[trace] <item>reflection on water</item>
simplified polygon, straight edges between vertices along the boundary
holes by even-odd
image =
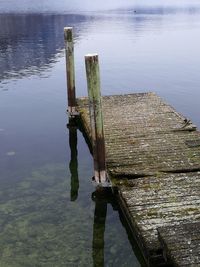
[[[60,59],[57,58],[62,56],[63,42],[63,33],[62,31],[65,25],[71,25],[76,26],[76,24],[80,24],[85,21],[85,16],[81,15],[44,15],[40,14],[18,15],[6,15],[2,14],[0,17],[0,70],[0,82],[4,79],[22,77],[28,75],[33,75],[34,73],[41,74],[51,68],[52,68],[54,63]],[[75,34],[75,40],[77,37]]]
[[[75,54],[77,95],[87,95],[84,62],[84,54],[96,52],[100,55],[102,87],[102,94],[112,94],[152,90],[164,97],[174,106],[200,126],[199,112],[200,84],[199,67],[200,25],[199,2],[186,0],[148,1],[134,1],[133,5],[128,1],[123,5],[124,1],[108,1],[107,8],[104,12],[97,12],[98,5],[106,8],[100,0],[93,1],[92,5],[95,12],[83,12],[88,6],[89,0],[80,5],[80,0],[72,1],[64,8],[63,1],[40,1],[36,6],[35,1],[23,0],[16,4],[10,0],[1,0],[0,9],[0,211],[0,246],[1,256],[0,265],[4,267],[43,266],[125,266],[139,266],[143,264],[134,241],[130,237],[129,231],[115,203],[108,195],[103,199],[96,193],[92,195],[94,189],[91,183],[93,162],[85,141],[79,131],[70,122],[69,129],[66,129],[66,91],[63,26],[73,26],[75,31]],[[20,10],[24,14],[16,14]],[[69,15],[67,9],[71,10]],[[10,13],[14,10],[15,14]]]
[[[71,173],[71,201],[75,201],[77,199],[78,195],[79,184],[78,171],[78,161],[77,157],[78,153],[77,148],[77,125],[76,123],[72,118],[69,122],[68,126],[69,132],[69,143],[71,154],[71,159],[69,164],[69,168]]]
[[[79,193],[79,197],[76,201],[70,202],[69,193],[71,189],[70,180],[71,175],[65,164],[52,164],[46,165],[34,170],[18,182],[13,183],[6,186],[1,183],[0,197],[0,245],[1,257],[0,264],[5,267],[46,266],[67,266],[71,267],[78,266],[93,266],[97,267],[110,266],[141,266],[136,258],[127,237],[126,233],[121,224],[117,212],[113,212],[113,208],[108,207],[111,203],[116,211],[113,197],[110,193],[100,198],[96,193],[91,194],[94,202],[90,199],[90,195],[94,188],[88,182],[91,175],[90,170],[85,170],[81,175],[82,180]],[[79,165],[83,169],[84,160],[82,158]]]
[[[156,35],[169,28],[173,31],[171,21],[174,22],[176,27],[187,27],[185,20],[190,27],[198,27],[194,22],[199,18],[191,17],[199,14],[200,10],[200,6],[164,6],[160,7],[154,6],[141,6],[139,5],[133,8],[129,7],[128,9],[123,8],[116,10],[101,13],[61,14],[0,14],[0,83],[5,82],[9,79],[13,79],[36,74],[39,76],[49,77],[49,70],[54,68],[55,64],[63,59],[63,50],[64,46],[63,39],[63,28],[66,26],[73,26],[75,30],[74,36],[76,45],[75,49],[80,49],[74,53],[82,56],[77,58],[77,67],[78,71],[77,78],[79,81],[79,76],[83,76],[79,67],[85,53],[92,51],[97,51],[100,55],[102,52],[102,66],[104,67],[105,60],[110,60],[109,65],[106,61],[105,66],[110,66],[115,70],[116,62],[120,62],[122,59],[117,53],[121,50],[123,38],[128,51],[124,54],[120,53],[124,59],[121,63],[126,70],[128,65],[134,68],[136,63],[139,71],[141,73],[140,64],[149,64],[147,60],[143,58],[143,53],[146,56],[149,49],[143,47],[138,55],[138,49],[140,46],[136,44],[142,37],[146,43],[146,35],[153,33]],[[184,25],[177,24],[176,15],[181,16],[182,12],[186,16],[183,21]],[[163,43],[159,44],[154,42],[155,48],[152,52],[155,59],[159,55],[154,53],[156,48],[162,50]],[[100,40],[95,38],[98,32],[101,36],[104,32],[104,46]],[[105,54],[111,51],[111,47],[117,37],[119,43],[114,45],[112,49],[115,55]],[[132,84],[130,88],[135,85],[132,81],[129,68],[127,73]],[[135,57],[132,61],[132,56],[127,60],[125,59],[129,52]],[[180,45],[175,38],[175,49]],[[108,81],[113,80],[112,76],[108,76]],[[143,82],[140,76],[140,83],[143,88]],[[132,48],[130,48],[130,40],[132,43]],[[128,41],[124,35],[128,35]],[[184,51],[189,49],[185,47]],[[81,87],[83,82],[81,78]],[[108,72],[107,68],[104,72]],[[113,76],[117,75],[113,72]]]
[[[93,194],[93,199],[95,202],[94,222],[93,229],[93,246],[92,244],[93,250],[93,266],[96,267],[104,267],[104,238],[105,226],[107,210],[107,202],[105,196],[105,194],[102,198],[98,199],[99,198],[95,196],[96,191]]]
[[[93,267],[116,266],[132,266],[137,267],[142,266],[146,266],[144,260],[134,239],[127,223],[120,209],[116,200],[115,196],[110,188],[104,188],[96,190],[92,194],[92,199],[95,204],[94,216],[93,231],[92,256],[93,256]],[[138,260],[138,262],[135,260],[130,261],[128,253],[125,255],[123,251],[121,251],[117,243],[110,243],[110,239],[112,235],[112,230],[115,225],[116,221],[110,222],[109,215],[111,209],[113,214],[119,214],[119,218],[121,223],[124,227],[131,246]],[[109,228],[110,232],[108,236],[108,229],[106,232],[106,228]],[[115,235],[120,235],[117,231]],[[107,254],[107,250],[109,250],[110,254]],[[122,240],[118,242],[124,242]],[[127,247],[124,248],[127,249]]]

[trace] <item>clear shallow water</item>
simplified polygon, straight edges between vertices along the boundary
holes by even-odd
[[[102,94],[114,94],[147,91],[155,91],[192,120],[200,127],[198,100],[200,96],[199,57],[200,37],[200,4],[196,1],[158,1],[150,1],[147,7],[144,0],[131,3],[119,1],[114,6],[109,0],[104,6],[98,1],[94,1],[92,6],[88,5],[89,1],[85,1],[84,8],[78,0],[71,4],[67,1],[40,1],[36,4],[32,1],[25,0],[16,5],[11,1],[0,1],[0,189],[0,248],[2,266],[140,266],[133,240],[129,240],[127,231],[113,201],[108,198],[108,203],[92,200],[93,187],[91,183],[92,171],[92,159],[82,135],[78,130],[78,145],[76,151],[76,139],[71,141],[72,155],[70,149],[69,140],[73,139],[67,128],[65,66],[63,36],[63,26],[74,26],[75,37],[77,96],[87,95],[84,62],[84,54],[96,52],[100,55],[102,86]],[[101,250],[97,256],[97,247]]]

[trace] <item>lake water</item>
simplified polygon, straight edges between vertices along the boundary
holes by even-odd
[[[63,26],[74,26],[77,96],[87,95],[84,61],[84,54],[95,52],[99,53],[102,85],[102,94],[115,94],[154,91],[200,127],[199,105],[200,93],[199,59],[200,35],[200,1],[180,0],[141,1],[107,1],[104,5],[101,0],[91,1],[64,1],[42,0],[38,1],[22,0],[18,1],[8,0],[0,0],[0,259],[0,266],[6,267],[31,266],[93,266],[97,267],[110,266],[144,266],[143,261],[134,241],[131,237],[128,229],[114,199],[108,194],[106,201],[96,197],[91,182],[93,174],[93,161],[81,132],[74,129],[69,130],[66,126],[68,120],[65,112],[67,107]]]

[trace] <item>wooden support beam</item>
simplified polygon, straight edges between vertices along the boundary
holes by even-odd
[[[98,60],[98,54],[91,54],[85,56],[86,71],[88,88],[89,103],[90,115],[91,130],[92,138],[93,152],[94,162],[95,180],[97,184],[102,184],[107,182],[106,170],[105,155],[105,147],[104,134],[103,123],[102,106],[101,102],[100,83],[99,65]]]
[[[67,84],[68,104],[68,111],[69,117],[72,117],[78,115],[77,111],[76,110],[76,101],[75,82],[75,76],[74,57],[74,52],[73,33],[73,28],[71,27],[65,27],[64,30],[65,49],[66,61],[66,68]]]

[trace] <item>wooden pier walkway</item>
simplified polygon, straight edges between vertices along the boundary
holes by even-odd
[[[199,266],[200,264],[200,222],[196,223],[191,223],[178,225],[171,227],[172,226],[165,227],[158,229],[159,239],[163,247],[164,252],[166,257],[168,257],[174,264],[176,266],[186,267],[191,266]],[[178,238],[179,242],[176,242]]]
[[[194,223],[200,222],[200,134],[189,120],[179,114],[154,93],[140,93],[131,95],[108,96],[102,98],[106,153],[106,167],[113,186],[117,187],[120,204],[149,266],[157,266],[165,263],[165,259],[177,266],[200,266],[200,232],[197,224],[194,232]],[[77,99],[78,110],[87,135],[91,142],[91,134],[89,117],[88,98]],[[173,241],[167,233],[175,237]],[[192,244],[190,248],[191,240],[195,240]],[[185,258],[186,265],[182,265]],[[183,233],[187,230],[187,235]]]

